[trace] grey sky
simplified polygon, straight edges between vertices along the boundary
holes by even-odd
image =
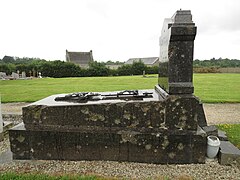
[[[240,1],[238,0],[177,0],[0,0],[0,21],[1,25],[0,32],[0,59],[5,55],[24,57],[37,57],[50,60],[60,59],[65,60],[65,50],[74,51],[86,51],[93,50],[94,59],[102,61],[113,60],[125,61],[129,58],[159,56],[159,38],[164,18],[171,17],[177,9],[192,10],[193,20],[198,28],[198,31],[195,42],[195,59],[209,59],[213,57],[220,58],[240,59]]]

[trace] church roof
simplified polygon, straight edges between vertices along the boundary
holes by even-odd
[[[72,62],[76,64],[88,64],[89,62],[93,61],[92,51],[88,52],[74,52],[66,51],[66,55],[67,61]]]
[[[133,64],[133,62],[137,62],[141,61],[146,65],[151,65],[155,63],[157,63],[155,62],[159,60],[159,58],[157,57],[147,57],[145,58],[131,58],[126,62],[124,63],[127,64]]]

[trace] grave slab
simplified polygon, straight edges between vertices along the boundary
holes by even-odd
[[[221,141],[219,155],[219,163],[223,165],[230,165],[234,163],[235,162],[239,164],[240,164],[240,150],[231,143],[232,142],[226,141]]]

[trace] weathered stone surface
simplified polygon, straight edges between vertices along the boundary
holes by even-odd
[[[175,13],[172,18],[165,19],[162,30],[160,40],[160,54],[159,77],[159,85],[164,89],[170,94],[192,94],[194,89],[193,88],[192,80],[193,70],[192,66],[193,60],[193,53],[194,41],[196,33],[196,27],[192,20],[192,16],[190,11],[184,11],[180,10]]]
[[[154,92],[154,97],[146,100],[138,101],[127,101],[113,100],[105,102],[103,101],[99,102],[83,103],[79,103],[57,102],[53,100],[57,95],[51,96],[23,108],[23,121],[27,129],[52,128],[61,128],[76,129],[83,126],[89,127],[92,126],[114,128],[118,127],[141,128],[141,127],[148,128],[159,128],[164,121],[165,115],[165,101],[162,99],[160,99],[155,91],[151,90],[151,92]]]
[[[208,136],[210,135],[214,136],[218,136],[218,130],[216,126],[214,125],[209,125],[211,126],[206,126],[202,127],[205,132],[206,132]]]
[[[103,160],[124,161],[158,163],[162,164],[165,163],[205,163],[206,140],[205,136],[198,135],[193,131],[165,131],[145,133],[124,130],[113,132],[86,132],[36,131],[26,130],[22,124],[14,128],[9,131],[10,135],[11,149],[12,150],[14,159],[44,159],[67,160]]]
[[[127,128],[163,128],[185,130],[196,130],[199,121],[201,121],[201,115],[198,109],[202,107],[197,98],[192,95],[173,95],[169,96],[165,99],[149,98],[148,101],[128,101],[124,102],[114,101],[110,103],[106,103],[92,102],[91,104],[75,103],[65,103],[65,105],[61,102],[57,102],[51,103],[56,95],[54,95],[23,108],[23,119],[26,129],[61,129],[76,130],[83,127],[103,127],[112,129],[124,127]],[[158,92],[153,91],[155,96]]]
[[[239,164],[240,164],[240,150],[231,143],[228,141],[221,141],[220,147],[219,158],[219,160],[218,158],[220,164],[225,165],[230,165],[234,163],[235,162]]]
[[[170,129],[182,129],[197,130],[198,120],[198,111],[199,101],[193,96],[183,96],[185,97],[173,95],[167,98],[166,103],[166,118],[165,122],[167,127]]]
[[[225,131],[219,130],[218,131],[218,135],[217,135],[220,141],[228,141],[228,138]]]
[[[198,111],[197,109],[198,115],[198,125],[201,127],[207,126],[207,124],[206,117],[204,112],[203,105],[200,101],[201,100],[197,100],[199,101]]]

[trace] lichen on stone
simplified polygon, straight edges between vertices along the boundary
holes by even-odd
[[[165,149],[169,144],[168,137],[166,136],[164,136],[164,139],[162,145],[162,149]]]
[[[81,112],[86,115],[90,114],[89,113],[89,109],[86,107],[82,109],[81,108]]]
[[[176,154],[172,152],[168,154],[168,157],[172,159],[176,156]]]
[[[145,149],[148,150],[149,150],[153,147],[152,146],[151,144],[147,144],[146,146],[145,144]]]
[[[184,146],[182,143],[179,143],[177,147],[179,151],[180,150],[183,150]]]
[[[21,135],[16,138],[21,144],[25,139],[25,137]]]
[[[131,118],[131,113],[125,110],[123,116],[124,119],[130,120]]]
[[[137,144],[137,140],[136,135],[140,133],[133,131],[126,131],[122,130],[124,131],[120,131],[117,133],[121,135],[121,139],[122,139],[121,141],[125,143],[128,142],[132,143],[133,144]]]
[[[145,113],[147,113],[149,111],[150,107],[145,105],[146,106],[141,107],[141,110]]]
[[[88,120],[89,119],[91,121],[99,121],[97,120],[101,121],[104,121],[105,119],[105,117],[101,114],[94,113],[90,113],[89,116]]]

